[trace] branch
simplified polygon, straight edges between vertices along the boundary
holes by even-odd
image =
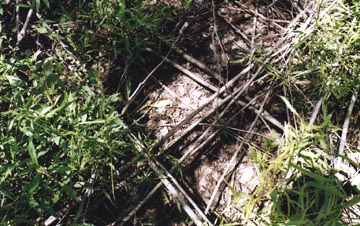
[[[342,161],[342,156],[344,156],[344,149],[345,147],[347,134],[349,126],[350,120],[352,113],[357,97],[357,93],[352,95],[346,116],[344,122],[341,136],[340,141],[338,152],[338,156],[335,163],[334,168],[340,170],[344,172],[347,172],[347,170],[343,170],[344,163]]]
[[[145,78],[137,87],[129,98],[127,103],[124,107],[121,113],[121,115],[124,115],[131,103],[132,103],[139,93],[143,88],[146,83],[149,79],[164,62],[165,60],[170,54],[173,48],[177,42],[180,38],[184,31],[188,25],[188,24],[189,23],[185,22],[179,32],[179,34],[176,38],[172,45],[172,46],[169,50],[166,55],[161,61]]]
[[[309,121],[309,126],[312,126],[314,123],[319,112],[321,105],[323,101],[323,97],[321,97],[317,103],[315,107],[311,117]]]
[[[212,123],[202,134],[196,141],[192,142],[191,146],[187,149],[179,160],[177,164],[172,167],[169,171],[171,174],[176,169],[190,157],[210,143],[216,136],[220,131],[220,129],[218,129],[208,136],[208,133],[212,130],[212,126],[216,125],[218,119],[215,119]],[[147,194],[143,200],[138,203],[123,219],[118,218],[115,222],[110,225],[116,225],[118,221],[120,225],[122,225],[130,220],[143,205],[152,197],[161,186],[162,182],[156,184],[152,190]],[[245,108],[247,107],[254,112],[259,115],[259,114],[267,120],[282,130],[284,129],[280,122],[278,121],[265,111],[262,112],[254,107],[249,103],[243,102],[239,100],[236,102]],[[228,105],[222,112],[218,118],[221,118],[227,111],[229,105],[230,107],[232,103],[229,103]],[[228,120],[231,121],[237,114],[236,114]],[[240,109],[237,113],[241,112]]]
[[[152,169],[157,175],[170,194],[177,200],[188,215],[194,222],[197,226],[201,226],[202,223],[191,207],[187,203],[183,197],[189,202],[202,218],[204,221],[210,225],[212,224],[201,210],[180,185],[177,181],[165,167],[158,161],[150,155],[147,151],[147,147],[134,135],[129,131],[129,137],[132,141],[138,151],[147,161]]]
[[[31,8],[30,8],[27,14],[27,16],[24,24],[23,25],[23,26],[19,33],[18,31],[17,37],[17,41],[16,45],[20,45],[19,44],[25,36],[26,30],[29,24],[29,22],[33,13],[33,9]],[[18,24],[19,17],[18,19],[19,14],[18,9],[18,5],[16,9],[17,14],[16,19]]]
[[[217,195],[217,193],[226,176],[231,172],[232,172],[236,165],[235,163],[238,158],[239,155],[241,150],[243,149],[243,145],[245,144],[246,140],[250,140],[252,136],[251,132],[255,126],[267,101],[267,100],[270,95],[271,91],[268,91],[268,92],[265,97],[263,102],[256,117],[250,126],[241,143],[235,152],[219,180],[218,181],[214,189],[210,199],[205,210],[205,214],[207,214],[213,203]],[[242,152],[240,158],[246,153]]]

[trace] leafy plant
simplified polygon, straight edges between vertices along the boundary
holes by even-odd
[[[52,57],[37,61],[33,54],[28,57],[17,61],[15,65],[5,60],[2,64],[0,70],[3,75],[0,79],[3,93],[0,103],[1,108],[0,121],[0,145],[1,153],[0,176],[1,210],[2,222],[9,222],[15,224],[22,222],[38,224],[51,215],[61,219],[60,209],[71,203],[68,211],[73,211],[77,205],[77,209],[85,199],[84,189],[97,193],[112,193],[116,178],[120,179],[122,175],[116,175],[115,171],[123,156],[131,156],[131,146],[124,137],[126,130],[120,118],[112,106],[120,99],[117,95],[105,96],[99,83],[89,82],[97,80],[90,77],[97,73],[87,73],[82,75],[82,79],[70,76],[61,76],[63,70],[58,60]],[[20,79],[16,72],[23,67],[27,68],[29,77],[27,81]]]
[[[320,88],[320,93],[328,98],[331,97],[340,100],[346,98],[352,93],[356,92],[360,80],[359,73],[359,60],[358,53],[360,48],[359,43],[359,33],[357,28],[359,27],[360,6],[358,2],[346,3],[340,3],[343,1],[323,1],[313,32],[310,32],[299,40],[292,63],[289,65],[290,71],[303,72],[301,76],[294,77],[294,81],[303,82],[307,84],[309,80],[313,86]]]
[[[105,1],[101,0],[85,1],[69,1],[33,0],[28,2],[13,2],[7,1],[2,4],[0,13],[4,16],[0,23],[0,94],[0,204],[1,224],[11,225],[26,224],[42,224],[52,215],[59,223],[72,224],[83,222],[93,217],[88,213],[95,210],[88,205],[93,202],[107,208],[116,208],[119,202],[126,205],[132,202],[124,193],[134,193],[145,188],[152,174],[145,166],[135,169],[134,164],[144,161],[135,153],[132,143],[127,139],[128,131],[116,110],[122,100],[121,94],[106,95],[103,84],[111,69],[120,64],[123,68],[133,59],[145,60],[139,53],[146,47],[155,46],[155,38],[168,22],[172,22],[172,8],[151,6],[149,1],[129,1],[125,0]],[[19,39],[20,29],[24,29],[23,39]],[[125,77],[126,88],[130,86],[130,80]],[[129,91],[124,88],[121,92],[125,95]],[[91,222],[101,222],[98,218]]]
[[[263,151],[256,148],[251,148],[250,156],[257,167],[257,171],[259,179],[259,184],[252,194],[247,194],[239,193],[230,187],[237,206],[241,208],[241,224],[250,224],[252,220],[264,225],[341,225],[345,222],[349,222],[343,217],[344,212],[352,212],[355,218],[360,218],[359,214],[351,209],[356,207],[358,200],[357,196],[352,196],[339,181],[331,164],[334,159],[332,151],[334,149],[328,139],[329,133],[334,134],[339,129],[330,122],[331,116],[326,115],[325,107],[323,106],[324,119],[322,124],[318,126],[310,126],[303,122],[293,107],[286,101],[287,105],[296,116],[300,122],[297,129],[290,126],[285,126],[284,137],[274,152],[274,145],[270,142],[263,147]],[[267,204],[255,211],[263,203]]]

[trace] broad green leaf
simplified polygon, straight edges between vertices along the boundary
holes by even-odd
[[[39,151],[37,154],[37,158],[38,158],[45,155],[46,154],[51,150],[49,149],[44,149],[46,150]]]
[[[46,27],[42,27],[34,26],[35,29],[41,34],[47,34],[48,32],[48,31]]]
[[[325,191],[332,194],[336,195],[337,197],[346,198],[346,196],[345,194],[340,191],[342,190],[338,188],[340,187],[332,186],[328,186],[330,185],[325,183],[324,185],[318,182],[319,181],[314,182],[310,181],[311,182],[305,182],[304,185],[310,186],[315,188],[319,190],[320,191]]]
[[[1,176],[0,183],[2,183],[10,176],[11,176],[12,173],[15,168],[16,165],[14,164],[7,164],[4,166],[0,167],[1,171],[0,172],[1,172]]]
[[[62,36],[54,33],[52,33],[48,36],[51,38],[55,40],[63,40],[66,39]]]
[[[120,96],[117,94],[112,94],[114,95],[111,95],[107,98],[111,101],[109,102],[115,102],[120,100]]]
[[[125,127],[125,125],[123,121],[118,117],[115,116],[114,118],[111,118],[109,122],[107,122],[108,125],[113,126],[118,126]]]
[[[33,194],[39,186],[41,179],[42,175],[41,174],[37,174],[33,179],[29,185],[28,187],[28,191],[27,192],[31,194]]]
[[[59,166],[55,171],[59,173],[64,172],[68,172],[72,171],[72,168],[68,166]]]
[[[11,199],[15,198],[14,197],[12,194],[1,187],[0,188],[0,194],[1,194],[7,198]]]
[[[40,0],[35,0],[36,13],[37,12],[38,14],[40,7]]]
[[[81,181],[79,181],[74,184],[74,188],[83,188],[85,186],[85,182]]]
[[[161,108],[171,105],[172,101],[168,99],[166,100],[161,100],[157,101],[151,105],[152,107],[157,108]]]
[[[36,149],[35,148],[32,140],[29,140],[27,150],[28,148],[28,152],[33,163],[38,166],[39,165],[37,157]]]
[[[48,106],[48,107],[43,108],[40,113],[40,115],[44,116],[47,112],[48,114],[48,110],[49,112],[52,108],[52,106]]]
[[[47,85],[50,87],[54,86],[57,87],[62,87],[62,89],[65,85],[64,82],[60,80],[56,74],[52,73],[51,74],[50,73],[46,79]]]
[[[323,176],[316,173],[314,173],[308,170],[297,165],[291,163],[291,166],[298,170],[305,175],[310,177],[314,179],[315,180],[323,182],[323,181],[327,180],[327,179],[323,177]]]
[[[78,202],[80,202],[80,198],[77,195],[76,191],[74,189],[67,185],[63,185],[63,187],[62,187],[66,194],[71,198]]]
[[[88,116],[89,115],[85,114],[81,116],[81,122],[86,122]]]
[[[22,4],[20,3],[15,5],[18,7],[21,8],[30,8],[31,6],[26,4]]]
[[[91,96],[95,94],[90,88],[90,87],[86,85],[82,87],[87,93]]]
[[[41,50],[38,50],[31,56],[30,61],[35,63],[37,60],[38,56],[42,53]]]
[[[62,105],[51,111],[44,116],[47,118],[52,118],[55,114],[63,109],[64,109],[65,104],[63,103]]]
[[[22,80],[15,76],[7,75],[5,75],[6,78],[11,86],[16,87],[21,85],[22,84]]]
[[[60,136],[56,136],[52,138],[53,142],[57,145],[59,145],[61,137]]]
[[[31,208],[36,208],[40,205],[39,204],[35,198],[31,193],[28,198],[28,203]]]
[[[13,127],[15,122],[15,119],[14,119],[10,121],[8,130],[10,131]]]
[[[49,1],[47,0],[43,0],[43,1],[47,8],[51,7],[50,6]]]
[[[360,203],[360,196],[356,196],[346,202],[344,205],[344,208],[347,208],[359,203]]]
[[[299,116],[297,112],[293,106],[291,104],[284,96],[280,96],[280,97],[284,102],[287,107],[291,112],[297,116]]]
[[[57,203],[60,199],[61,195],[61,190],[58,190],[54,192],[53,195],[52,199],[51,199],[53,203]]]
[[[53,68],[51,60],[46,60],[44,64],[43,65],[43,70],[46,76],[48,76],[52,74],[53,74]]]

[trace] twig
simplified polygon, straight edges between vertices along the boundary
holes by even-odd
[[[16,0],[15,3],[16,3],[16,7],[15,11],[16,15],[15,20],[16,20],[16,24],[17,30],[20,26],[20,20],[19,5],[19,0]],[[19,35],[19,29],[17,32],[17,38]]]
[[[212,37],[212,44],[210,45],[210,49],[213,51],[216,64],[217,68],[218,74],[221,74],[221,66],[220,59],[221,61],[219,54],[218,54],[216,49],[215,40],[217,40],[217,43],[218,41],[221,47],[221,43],[220,38],[217,31],[218,28],[216,20],[215,5],[214,0],[212,0],[211,5],[212,3],[212,7],[213,25],[213,29],[211,37]]]
[[[194,111],[191,113],[171,130],[154,145],[154,149],[158,148],[163,142],[176,133],[177,129],[178,130],[192,119],[193,119],[193,117],[199,113],[208,105],[227,89],[235,84],[235,82],[239,79],[250,70],[252,65],[251,65],[242,70],[241,72],[232,79],[219,89],[219,92],[214,94],[208,98],[205,102]],[[241,87],[243,87],[249,85],[247,82],[246,84]],[[256,74],[253,79],[255,79]]]
[[[177,48],[175,50],[179,53],[187,60],[191,63],[193,63],[197,66],[198,66],[206,72],[211,73],[212,77],[218,78],[220,75],[210,69],[189,55],[185,53],[181,50],[181,49]],[[268,121],[277,127],[282,130],[284,129],[281,123],[271,115],[271,114],[264,110],[261,114],[261,116],[265,118]],[[205,86],[209,89],[216,92],[217,88],[211,85],[207,85],[208,83],[204,81],[203,85]],[[188,71],[188,70],[182,70],[182,67],[174,62],[170,60],[167,61],[173,65],[177,65],[181,67],[177,68],[182,71],[185,75]],[[201,80],[201,78],[200,78],[191,72],[189,71],[189,77],[192,78],[196,78],[193,80]],[[244,106],[248,105],[244,102],[237,99],[237,103],[244,107]],[[257,115],[259,111],[255,108],[250,106],[249,109],[253,110]],[[172,91],[168,89],[168,92],[172,93]],[[177,98],[180,99],[181,101],[181,98]],[[163,87],[166,88],[168,87]]]
[[[250,57],[249,63],[253,63],[252,61],[256,50],[255,46],[256,32],[257,22],[257,18],[258,17],[254,16],[253,21],[253,25],[251,41],[251,49],[249,59]],[[251,76],[250,71],[248,77],[250,77]],[[256,10],[257,12],[257,9]]]
[[[221,81],[222,80],[220,75],[204,65],[204,64],[199,61],[193,57],[186,53],[182,50],[178,48],[175,47],[174,50],[179,54],[186,60],[199,68],[219,81]]]
[[[230,95],[219,101],[218,105],[211,109],[200,119],[194,122],[186,129],[181,133],[181,135],[174,139],[159,151],[158,155],[162,154],[162,153],[180,140],[196,127],[199,123],[214,113],[218,108],[231,99],[235,99],[236,100],[246,91],[249,86],[255,79],[263,70],[263,66],[260,66],[251,78],[244,84]],[[197,114],[202,110],[210,103],[227,89],[241,76],[247,73],[251,69],[252,65],[250,65],[246,68],[231,80],[222,87],[220,88],[218,92],[209,97],[207,101],[197,109],[190,114],[184,119],[179,123],[163,137],[154,145],[154,149],[158,148],[163,142],[173,135],[181,128],[192,119]],[[273,119],[270,114],[262,114],[262,116],[266,117],[272,121],[277,127],[282,128],[282,124],[277,122],[279,121]]]
[[[219,96],[217,95],[214,99],[208,98],[209,102],[203,106],[201,106],[197,109],[188,117],[181,122],[172,130],[171,129],[171,134],[167,134],[167,136],[163,138],[154,145],[154,148],[158,147],[166,140],[174,134],[178,129],[191,120],[193,116],[200,112],[203,108],[216,98]],[[193,149],[194,150],[189,149],[180,159],[179,164],[183,162],[186,158],[194,153],[206,144],[207,144],[216,136],[217,132],[211,134],[209,139],[207,139],[198,146]],[[129,213],[125,219],[130,219],[136,212],[155,192],[162,184],[157,184],[154,188],[145,198],[142,202],[141,202]],[[256,117],[264,116],[265,119],[270,120],[274,124],[281,129],[283,129],[283,125],[279,122],[269,114],[256,109],[255,107],[250,106],[250,108],[255,111],[259,115]],[[264,64],[270,62],[273,57],[278,54],[271,55],[269,54],[265,59]],[[278,41],[276,47],[279,47],[286,38],[284,37]],[[170,142],[173,144],[180,138],[177,138]],[[219,90],[224,92],[226,85]],[[251,68],[247,68],[246,72],[244,73],[244,69],[241,73],[246,74],[245,73]],[[259,69],[260,72],[263,68],[262,66]],[[228,83],[227,85],[229,86],[233,85]],[[202,139],[206,136],[200,136]],[[168,149],[171,145],[167,145]],[[242,102],[243,104],[247,105],[246,103]],[[258,75],[257,71],[255,74]],[[239,99],[238,102],[239,104]]]
[[[33,9],[31,8],[30,8],[27,14],[27,16],[22,28],[17,34],[17,41],[16,45],[20,45],[19,44],[25,36],[26,30],[29,24],[29,22],[33,13]],[[18,13],[19,7],[17,6],[16,10],[17,14],[16,19],[18,24],[19,16],[18,18],[19,14]]]
[[[189,148],[183,155],[179,160],[177,164],[172,167],[169,172],[171,173],[178,167],[189,157],[209,143],[211,142],[211,141],[216,135],[220,130],[219,129],[212,134],[204,141],[199,145],[195,147],[198,142],[194,142],[191,146],[195,148]],[[126,217],[122,219],[120,224],[124,223],[130,220],[133,215],[150,199],[161,186],[162,182],[158,182],[154,187],[138,205],[134,208],[132,210]],[[210,131],[211,127],[208,127],[206,131],[199,137],[198,141],[201,140],[207,136],[208,131]],[[114,225],[116,224],[111,224]]]
[[[309,121],[309,126],[312,126],[314,123],[319,112],[321,105],[323,101],[323,97],[321,97],[317,103],[315,107],[311,117]]]
[[[194,111],[178,124],[168,133],[157,142],[154,145],[154,149],[158,148],[166,140],[173,135],[183,126],[187,123],[197,114],[222,93],[230,86],[241,76],[246,73],[251,69],[253,65],[250,65],[241,72],[231,80],[227,84],[220,88],[218,93],[213,94],[204,104]],[[264,59],[265,59],[262,65],[251,79],[246,83],[242,87],[250,85],[258,74],[263,71],[264,67],[263,65],[267,64],[273,60],[275,56],[276,56],[283,51],[278,51],[273,54],[269,53]],[[192,124],[189,128],[182,133],[177,139],[173,140],[170,146],[178,141],[196,126],[196,124]],[[278,48],[288,37],[285,35],[280,39],[279,39],[274,48]],[[291,21],[287,30],[289,31],[291,27],[295,26],[295,22],[300,19],[300,15]],[[305,9],[301,14],[305,13]],[[164,149],[159,152],[162,153]]]
[[[255,79],[261,71],[262,70],[258,70],[258,72],[254,74],[252,78],[250,79],[240,87],[236,89],[233,93],[233,94],[226,97],[218,102],[217,105],[206,112],[203,117],[198,120],[194,122],[187,128],[182,132],[180,136],[179,136],[173,140],[163,148],[160,150],[159,154],[162,154],[165,150],[169,148],[180,140],[197,126],[198,124],[211,115],[220,107],[225,103],[232,99],[238,99],[240,95],[241,95],[246,91],[248,87]],[[224,85],[218,92],[214,94],[202,105],[195,111],[193,112],[187,117],[178,124],[167,134],[163,137],[158,144],[160,145],[163,141],[167,139],[174,134],[175,134],[176,131],[187,123],[206,106],[218,97],[228,86]],[[227,84],[228,84],[234,80],[230,80]],[[247,69],[242,71],[246,73]],[[251,65],[247,67],[247,68],[251,68]],[[236,95],[234,98],[232,95]]]
[[[184,31],[188,25],[188,24],[189,23],[185,22],[179,32],[179,35],[178,35],[173,43],[171,48],[170,48],[165,56],[161,61],[145,78],[137,87],[129,98],[127,103],[123,108],[121,115],[124,115],[130,105],[134,100],[142,89],[149,79],[156,71],[165,61],[165,59],[169,56],[175,45],[180,38]]]
[[[197,211],[206,223],[212,225],[205,215],[190,197],[189,197],[176,180],[171,174],[163,165],[150,155],[147,153],[146,148],[143,143],[139,140],[129,131],[129,137],[135,145],[139,153],[144,156],[147,161],[152,169],[157,175],[168,191],[181,205],[190,218],[193,220],[196,225],[201,226],[202,223],[195,213],[186,202],[182,196],[183,195],[191,204]],[[167,178],[169,178],[176,188],[173,186]],[[180,193],[176,190],[179,189]]]
[[[261,118],[262,117],[275,126],[279,129],[283,131],[284,131],[284,127],[281,122],[280,122],[275,118],[268,112],[265,110],[261,111],[258,109],[252,106],[249,106],[248,110],[249,109],[253,111],[257,114],[260,114]],[[244,102],[239,100],[236,102],[242,106],[246,106],[247,104]]]
[[[242,149],[243,145],[244,145],[246,140],[251,139],[250,137],[252,136],[250,131],[252,131],[256,124],[266,102],[268,97],[270,96],[270,91],[269,91],[264,99],[264,100],[259,111],[259,112],[250,127],[248,131],[245,135],[241,143],[237,149],[236,150],[230,161],[219,180],[218,181],[214,189],[210,199],[205,210],[205,214],[207,214],[212,205],[214,201],[218,191],[225,178],[228,174],[230,172],[234,169],[235,165],[235,162],[238,157],[239,154]],[[241,154],[243,155],[246,153],[244,152]]]
[[[109,225],[114,225],[118,222],[120,221],[120,225],[122,225],[130,220],[143,205],[154,195],[161,186],[163,182],[159,181],[154,187],[145,197],[145,198],[136,205],[122,220],[118,219],[113,223]],[[210,142],[213,137],[215,137],[215,136],[218,131],[217,132],[211,135],[206,141],[199,145],[196,149],[186,152],[179,160],[177,164],[172,167],[169,171],[171,174],[177,168],[193,153],[200,149]]]
[[[342,159],[344,155],[344,149],[345,147],[347,134],[349,126],[350,120],[352,113],[357,97],[357,93],[352,95],[348,108],[345,120],[344,119],[343,127],[338,150],[338,156],[335,163],[335,169],[341,170],[339,169],[342,168],[343,162],[342,164]],[[346,170],[343,171],[346,172]]]
[[[159,83],[160,86],[167,92],[171,95],[172,99],[178,99],[181,103],[181,104],[185,106],[189,109],[195,110],[196,108],[190,105],[181,98],[173,91],[169,88],[156,78],[154,77],[151,78],[156,82]]]
[[[220,129],[218,129],[208,136],[208,134],[213,126],[209,126],[196,141],[192,142],[191,146],[187,149],[179,160],[177,164],[172,167],[169,171],[171,173],[183,163],[187,159],[201,149],[210,143],[216,136],[220,131]],[[130,220],[143,205],[152,197],[161,186],[163,182],[158,182],[154,187],[145,197],[142,201],[141,201],[127,214],[125,218],[121,219],[117,219],[113,225],[120,221],[120,225],[121,225]],[[249,106],[249,109],[254,111],[257,114],[262,114],[260,115],[283,131],[284,129],[280,122],[279,122],[268,113],[265,111],[262,112],[249,104],[238,100],[237,103],[244,107]],[[217,123],[217,119],[211,124],[214,125]],[[224,112],[228,111],[225,108],[223,111]],[[235,117],[235,115],[229,119],[230,120]],[[221,112],[219,119],[223,114]],[[242,111],[239,109],[238,113]]]
[[[285,45],[279,49],[275,53],[270,56],[273,57],[278,55],[282,52],[284,53],[278,59],[282,59],[291,51],[289,47],[294,44],[299,43],[300,37],[298,36],[294,38],[292,37],[294,36],[298,34],[299,33],[296,33],[292,32],[296,26],[298,26],[299,22],[298,21],[305,15],[307,14],[305,13],[313,7],[310,3],[306,8],[297,15],[289,24],[285,32],[284,33],[285,35],[279,40],[275,46],[275,48],[278,48],[285,39],[288,40],[292,40],[290,44]],[[310,23],[314,20],[315,15],[311,14],[311,16],[307,18],[307,19],[300,27],[300,28],[296,30],[299,31],[303,34],[306,35],[312,32],[314,27],[314,24]],[[310,26],[308,25],[311,24]]]
[[[247,108],[253,111],[257,114],[261,114],[260,115],[283,131],[284,129],[280,122],[279,122],[268,113],[264,116],[265,111],[262,112],[254,107],[250,105],[252,105],[251,101],[248,103],[242,102],[244,101],[236,100],[235,99],[229,103],[222,111],[219,115],[201,135],[196,141],[192,142],[191,146],[188,149],[180,159],[179,161],[180,163],[184,161],[184,160],[192,155],[198,150],[207,144],[214,138],[216,134],[220,132],[220,129],[218,129],[214,132],[208,137],[207,136],[211,129],[213,127],[217,124],[219,119],[223,117],[228,111],[228,109],[234,104],[234,100],[237,104],[240,104],[243,108],[238,110],[232,117],[230,117],[228,121],[230,121],[234,119],[237,115],[245,109]],[[199,143],[203,141],[205,138],[205,141],[197,147],[196,147]],[[255,101],[256,97],[252,99]]]
[[[218,88],[209,83],[205,81],[194,73],[178,64],[175,62],[169,59],[168,58],[155,53],[151,50],[150,49],[148,50],[162,58],[163,60],[182,72],[183,73],[191,79],[195,81],[204,87],[215,92],[219,89]]]
[[[59,39],[55,39],[61,46],[74,60],[78,60],[75,54],[69,49],[68,45],[63,42],[63,41]],[[50,35],[51,34],[55,34],[55,33],[51,27],[47,24],[45,24],[46,27]],[[40,13],[36,13],[36,15],[39,19],[43,19]]]

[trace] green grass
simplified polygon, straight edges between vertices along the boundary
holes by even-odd
[[[8,107],[1,110],[0,119],[1,124],[0,131],[1,166],[0,171],[0,190],[2,203],[1,214],[3,223],[17,224],[22,221],[29,223],[41,222],[45,216],[53,215],[59,217],[56,208],[70,202],[79,209],[77,214],[82,215],[80,205],[84,198],[83,189],[88,189],[98,195],[113,194],[114,181],[121,181],[121,175],[115,175],[123,156],[131,155],[132,147],[123,136],[126,132],[123,123],[114,109],[114,104],[119,101],[118,95],[105,96],[101,87],[92,76],[97,74],[92,72],[61,78],[62,67],[57,59],[53,57],[41,60],[33,61],[34,56],[30,55],[26,58],[21,60],[19,66],[28,68],[28,81],[21,80],[13,71],[20,70],[18,66],[4,60],[0,68],[1,73],[6,75],[0,78],[5,94],[1,98],[0,105]]]
[[[305,72],[299,77],[294,77],[294,81],[301,80],[310,80],[312,85],[311,89],[319,88],[317,93],[326,97],[342,101],[349,97],[350,94],[355,92],[360,81],[359,72],[359,59],[358,52],[360,48],[359,39],[360,38],[358,28],[360,24],[359,20],[360,14],[359,3],[355,1],[348,3],[345,1],[320,1],[320,11],[315,26],[314,31],[300,40],[295,49],[292,62],[288,65],[290,71]]]
[[[334,158],[330,151],[334,148],[329,142],[329,134],[335,137],[338,128],[329,123],[326,118],[320,126],[309,126],[303,122],[299,124],[297,129],[287,125],[280,144],[276,147],[270,142],[264,145],[260,151],[257,147],[252,147],[250,155],[256,167],[259,180],[259,184],[252,194],[237,193],[233,188],[232,193],[235,200],[235,204],[240,211],[242,220],[237,222],[243,225],[252,225],[253,220],[261,225],[344,225],[347,220],[343,216],[344,212],[351,212],[352,208],[357,208],[353,205],[359,201],[358,197],[349,193],[335,175],[336,172],[331,165]],[[359,212],[354,215],[360,219]]]
[[[106,65],[113,68],[116,63],[125,68],[127,62],[134,60],[146,61],[140,54],[144,48],[155,45],[154,37],[172,20],[172,9],[168,8],[148,7],[148,1],[104,1],[100,0],[88,1],[33,1],[29,5],[23,4],[19,5],[21,24],[16,24],[16,2],[2,3],[0,13],[4,16],[0,23],[0,160],[0,225],[41,225],[48,217],[53,216],[62,223],[68,225],[84,222],[90,219],[94,223],[103,223],[101,214],[93,217],[88,211],[96,212],[97,208],[101,212],[103,207],[116,210],[117,202],[129,207],[133,201],[123,194],[127,193],[137,194],[151,179],[152,174],[144,167],[135,168],[135,164],[144,161],[136,152],[131,141],[127,139],[128,131],[117,111],[122,104],[127,91],[122,87],[119,94],[107,94],[102,82],[110,72]],[[17,46],[17,31],[22,27],[31,6],[38,15],[33,14],[28,26],[26,38]],[[105,221],[115,220],[116,214],[111,217]],[[128,77],[126,83],[133,79]]]
[[[284,71],[284,65],[269,65],[269,72],[273,74],[274,79],[282,84],[285,96],[284,101],[291,118],[284,132],[281,144],[274,147],[270,141],[261,148],[251,147],[251,157],[257,168],[260,183],[251,195],[238,193],[232,188],[233,195],[237,208],[241,209],[242,218],[241,225],[252,225],[254,221],[261,225],[354,225],[359,223],[360,214],[357,210],[359,201],[358,192],[352,193],[348,190],[354,191],[354,187],[350,188],[345,186],[335,175],[336,171],[333,167],[337,149],[336,143],[340,141],[338,135],[342,129],[342,124],[345,119],[345,108],[350,102],[350,97],[358,92],[360,82],[359,69],[359,31],[360,3],[356,1],[319,1],[313,4],[319,6],[318,14],[313,29],[306,32],[302,31],[295,31],[300,40],[292,47],[292,55]],[[317,125],[313,126],[307,123],[316,103],[320,97],[324,98],[321,111],[316,120]],[[349,146],[349,151],[358,152],[355,146]],[[358,132],[358,127],[352,129]]]

